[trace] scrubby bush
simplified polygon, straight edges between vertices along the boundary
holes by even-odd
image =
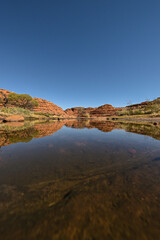
[[[122,109],[118,111],[117,110],[117,114],[118,116],[129,115],[129,110],[128,112],[127,108],[124,108]]]
[[[31,97],[30,95],[26,94],[22,94],[10,93],[8,96],[8,104],[27,109],[34,109],[32,108],[38,106],[38,102]]]
[[[151,106],[151,110],[155,113],[158,113],[160,110],[160,105],[158,104],[154,104]]]
[[[133,114],[135,115],[139,115],[144,114],[144,112],[140,110],[134,110]]]
[[[22,115],[32,115],[33,113],[33,112],[27,109],[16,107],[8,107],[10,108],[5,108],[1,109],[1,112],[9,114],[17,115],[15,114]]]

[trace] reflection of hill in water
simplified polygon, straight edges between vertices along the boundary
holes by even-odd
[[[144,135],[147,135],[159,140],[160,140],[160,126],[156,126],[151,123],[146,124],[138,123],[125,123],[121,122],[105,121],[90,120],[86,121],[79,121],[75,120],[73,121],[69,121],[65,124],[67,127],[78,128],[86,128],[90,129],[95,128],[103,132],[110,132],[115,129],[121,129],[126,131]]]
[[[133,132],[133,133],[145,135],[150,136],[158,140],[160,140],[160,126],[156,126],[152,124],[141,124],[137,123],[139,124],[127,123],[118,123],[116,124],[117,128],[122,129],[123,129],[128,132]]]
[[[114,128],[115,130],[115,124],[114,122],[104,121],[96,121],[92,120],[80,121],[74,120],[76,121],[70,121],[66,122],[65,126],[75,128],[87,128],[89,129],[96,128],[104,132],[109,132],[113,130]]]
[[[23,130],[22,126],[19,125],[19,131],[18,129],[18,125],[16,125],[16,129],[14,124],[9,126],[10,128],[4,128],[3,130],[0,130],[0,146],[5,146],[13,143],[22,142],[28,142],[32,140],[34,138],[40,138],[46,136],[51,135],[61,129],[64,124],[63,122],[55,121],[57,122],[43,123],[35,123],[35,125],[26,127]],[[7,127],[8,127],[8,125],[6,125]]]
[[[59,130],[64,126],[72,128],[81,129],[87,128],[88,129],[92,129],[94,128],[104,132],[110,132],[114,129],[123,129],[128,132],[131,132],[144,135],[147,135],[159,140],[160,140],[160,126],[154,126],[153,124],[127,123],[123,123],[106,121],[84,120],[79,121],[77,120],[65,120],[61,121],[50,122],[40,123],[34,123],[34,124],[31,122],[23,125],[22,123],[15,123],[3,124],[3,125],[0,129],[0,146],[4,146],[15,143],[20,142],[28,142],[32,140],[34,138],[40,138],[46,136],[52,135],[53,134]]]

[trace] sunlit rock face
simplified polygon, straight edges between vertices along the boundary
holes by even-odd
[[[60,115],[64,116],[66,115],[62,108],[49,101],[35,97],[34,99],[38,102],[38,107],[33,108],[33,111],[39,113],[50,113],[56,115]]]
[[[24,117],[21,115],[14,115],[4,118],[4,120],[2,121],[7,122],[23,122],[24,121]]]
[[[104,104],[106,105],[103,105],[99,107],[94,108],[90,107],[86,108],[81,107],[77,107],[66,109],[65,112],[67,115],[71,115],[76,117],[80,116],[78,117],[82,117],[84,116],[85,118],[85,114],[89,114],[92,117],[104,117],[116,115],[117,110],[119,110],[119,108],[116,108],[109,104]]]

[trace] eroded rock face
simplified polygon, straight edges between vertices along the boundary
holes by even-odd
[[[33,111],[39,113],[49,113],[51,114],[64,116],[66,115],[62,108],[49,101],[35,97],[34,99],[38,102],[38,107],[33,108]]]
[[[95,116],[105,116],[103,117],[107,116],[111,116],[115,115],[116,111],[116,107],[115,109],[112,105],[108,104],[104,104],[106,105],[103,105],[95,109],[96,110],[91,111],[91,114]]]
[[[21,115],[11,115],[11,116],[4,118],[4,120],[2,121],[7,122],[23,122],[24,121],[24,117]]]

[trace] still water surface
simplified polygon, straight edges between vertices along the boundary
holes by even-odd
[[[20,240],[118,240],[160,240],[160,234],[160,126],[136,124],[126,124],[110,122],[80,121],[75,120],[43,123],[31,123],[18,125],[1,124],[0,130],[0,239],[7,240],[15,239]]]

